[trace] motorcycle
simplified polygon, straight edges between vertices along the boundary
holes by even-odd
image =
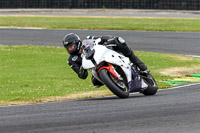
[[[82,62],[82,67],[87,70],[90,70],[92,75],[98,80],[105,85],[106,85],[109,90],[113,93],[120,98],[125,98],[129,97],[129,93],[138,92],[139,92],[145,95],[155,95],[157,91],[158,87],[156,82],[152,75],[151,75],[150,71],[142,72],[141,72],[139,68],[132,63],[130,62],[129,58],[118,52],[113,50],[113,47],[117,46],[115,45],[117,44],[107,44],[105,45],[97,44],[101,41],[98,39],[95,40],[91,39],[85,39],[82,43],[82,51],[83,49],[82,55],[81,55],[83,59]]]

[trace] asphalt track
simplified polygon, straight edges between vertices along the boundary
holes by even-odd
[[[198,10],[190,10],[192,11],[186,10],[146,10],[148,9],[143,10],[139,9],[140,10],[134,9],[0,9],[0,15],[36,15],[55,16],[104,16],[130,17],[158,17],[162,18],[164,17],[168,17],[175,18],[173,17],[184,18],[200,18],[200,11]]]
[[[200,133],[200,84],[195,84],[197,85],[186,86],[164,90],[160,90],[155,96],[144,96],[141,94],[133,94],[127,99],[120,99],[114,96],[80,100],[67,101],[41,104],[30,105],[10,106],[0,107],[0,133],[7,133],[11,132],[16,133],[38,133],[42,132],[55,133],[114,133],[158,133]],[[44,30],[0,29],[0,44],[13,45],[19,45],[23,44],[53,46],[62,46],[62,39],[64,35],[71,32],[75,32],[80,35],[82,39],[89,34],[100,36],[106,34],[110,34],[114,36],[121,36],[125,38],[130,47],[131,47],[135,50],[140,50],[158,52],[175,53],[182,54],[199,55],[200,45],[199,47],[200,33],[193,33],[187,32],[183,33],[175,32],[154,32],[120,31],[109,31],[67,30]]]
[[[105,35],[120,36],[124,38],[129,46],[134,50],[145,51],[159,52],[166,53],[171,53],[191,55],[200,55],[200,32],[157,32],[135,31],[120,31],[112,30],[108,31],[104,30],[61,30],[27,29],[11,29],[1,28],[0,31],[0,44],[13,45],[33,45],[54,46],[58,46],[63,47],[62,44],[63,37],[67,34],[72,32],[78,34],[82,40],[83,39],[89,35],[100,36]]]
[[[53,133],[199,133],[200,129],[200,97],[199,99],[200,90],[199,85],[191,86],[167,90],[158,91],[157,95],[146,97],[140,94],[135,94],[126,99],[119,99],[114,96],[112,97],[106,97],[73,101],[67,101],[61,102],[30,105],[0,107],[0,133],[40,133],[44,132]]]

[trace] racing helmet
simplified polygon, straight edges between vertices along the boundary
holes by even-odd
[[[81,47],[82,43],[78,35],[74,34],[75,33],[72,33],[68,34],[64,37],[63,42],[64,47],[66,48],[69,54],[77,54],[79,51]]]

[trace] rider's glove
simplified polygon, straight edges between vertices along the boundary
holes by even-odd
[[[87,70],[83,69],[82,65],[79,70],[78,76],[83,79],[86,79],[88,75],[88,74]]]
[[[108,40],[109,45],[110,44],[124,44],[125,42],[125,40],[121,37],[115,37]]]
[[[95,37],[90,35],[85,38],[87,39],[93,39]]]
[[[95,40],[95,44],[101,44],[102,39],[100,38],[99,38]]]
[[[89,36],[86,37],[86,39],[98,39],[100,37],[94,36],[89,35]]]

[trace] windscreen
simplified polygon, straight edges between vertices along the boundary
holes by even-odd
[[[94,44],[94,40],[92,39],[86,39],[82,41],[82,45],[84,49],[92,49]]]

